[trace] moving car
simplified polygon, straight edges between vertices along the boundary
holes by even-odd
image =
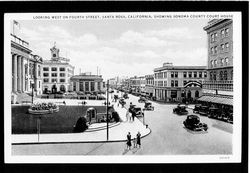
[[[154,108],[155,107],[153,107],[151,102],[145,102],[144,109],[142,110],[152,110],[153,112]]]
[[[207,131],[208,127],[207,124],[203,123],[200,122],[200,118],[196,115],[188,115],[186,119],[183,123],[185,127],[191,130],[196,131]]]
[[[122,97],[119,101],[119,105],[120,103],[123,107],[126,103],[125,101]]]
[[[129,98],[127,93],[126,92],[123,96],[124,99],[128,99]]]
[[[186,111],[186,106],[182,106],[178,105],[177,107],[173,109],[173,113],[175,113],[179,115],[187,115],[188,113],[187,109]]]
[[[138,101],[140,103],[146,102],[148,100],[144,97],[140,97]]]
[[[144,114],[141,108],[139,107],[134,106],[134,107],[131,108],[131,111],[135,112],[136,116],[141,117],[139,116],[144,116]]]

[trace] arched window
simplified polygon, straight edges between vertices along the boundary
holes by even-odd
[[[213,60],[210,61],[211,67],[212,69],[213,66]]]
[[[191,91],[189,89],[188,94],[188,98],[191,98]]]
[[[225,65],[224,64],[224,59],[222,57],[221,62],[221,66]]]
[[[227,80],[227,71],[224,71],[224,80]]]
[[[223,71],[220,71],[220,80],[223,80]]]
[[[195,92],[195,96],[196,98],[199,97],[199,91],[197,89]]]
[[[213,79],[216,80],[216,75],[217,75],[215,70],[213,73]]]
[[[210,75],[210,80],[213,80],[213,72],[211,70]]]

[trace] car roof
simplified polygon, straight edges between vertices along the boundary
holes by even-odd
[[[195,115],[189,115],[186,117],[191,118],[199,118],[199,116]]]

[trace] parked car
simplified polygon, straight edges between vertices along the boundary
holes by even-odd
[[[207,124],[203,123],[200,122],[200,118],[196,115],[188,115],[186,119],[183,123],[185,127],[191,130],[196,131],[207,131],[208,127]]]
[[[173,113],[175,113],[179,115],[187,115],[188,113],[187,109],[186,111],[186,106],[182,106],[178,105],[177,107],[173,109]]]
[[[138,101],[140,103],[146,102],[148,100],[144,97],[140,97]]]
[[[222,115],[223,116],[221,111],[217,108],[213,107],[209,108],[209,110],[208,117],[211,118],[222,119]]]
[[[153,112],[154,109],[154,105],[153,107],[151,102],[145,102],[144,109],[142,110],[152,110]]]
[[[135,112],[136,116],[140,117],[143,116],[144,116],[144,114],[141,108],[136,106],[134,106],[133,108],[132,106],[132,111]]]
[[[228,122],[232,124],[233,124],[233,113],[231,113],[228,115],[227,122]]]
[[[128,99],[129,98],[127,93],[125,93],[124,95],[123,93],[123,98],[126,99]]]
[[[209,107],[207,106],[201,106],[199,109],[198,113],[201,115],[207,116],[209,113]]]
[[[193,113],[199,113],[200,110],[202,105],[200,104],[196,104],[193,110]]]

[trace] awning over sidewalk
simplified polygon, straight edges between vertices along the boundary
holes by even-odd
[[[202,101],[215,103],[229,105],[233,105],[233,98],[229,97],[221,96],[215,95],[217,96],[201,96],[198,100],[198,101]]]

